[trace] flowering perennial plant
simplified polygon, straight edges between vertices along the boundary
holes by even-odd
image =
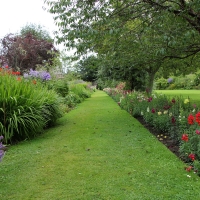
[[[188,134],[183,134],[181,139],[186,142],[188,142]]]
[[[188,124],[193,125],[194,123],[194,117],[191,113],[188,117]]]
[[[25,73],[24,76],[24,78],[34,78],[32,79],[37,78],[38,78],[42,80],[42,81],[46,81],[51,79],[51,77],[50,73],[43,71],[37,71],[30,69],[30,72],[29,73]]]
[[[61,112],[59,106],[59,101],[58,96],[56,92],[52,90],[48,90],[48,88],[43,86],[43,84],[38,84],[37,87],[30,81],[28,81],[21,76],[20,77],[20,72],[14,72],[7,66],[0,69],[0,92],[1,96],[0,101],[0,132],[4,138],[4,142],[7,143],[14,141],[18,141],[33,137],[42,132],[44,128],[53,125],[57,119],[61,116]],[[42,74],[44,80],[49,79],[48,74]],[[4,153],[1,148],[1,154],[2,156]]]

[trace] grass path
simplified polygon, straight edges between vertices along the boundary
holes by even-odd
[[[135,119],[122,109],[109,97],[103,91],[98,91],[93,94],[91,98],[80,104],[77,109],[73,110],[60,119],[57,126],[48,130],[41,136],[33,140],[23,142],[10,148],[0,165],[0,200],[151,200],[184,200],[200,200],[200,179],[195,174],[189,173],[183,170],[185,165],[161,143],[153,136]],[[191,178],[186,177],[189,174]]]

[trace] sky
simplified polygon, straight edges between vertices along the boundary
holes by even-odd
[[[0,0],[0,5],[1,9],[0,14],[0,38],[2,38],[6,35],[10,33],[15,33],[20,32],[21,28],[27,25],[28,24],[34,24],[44,26],[44,29],[48,31],[52,38],[53,36],[54,38],[53,32],[58,29],[54,23],[53,16],[53,15],[42,9],[44,5],[43,0]]]

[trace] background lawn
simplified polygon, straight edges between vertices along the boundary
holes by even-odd
[[[154,90],[154,92],[159,93],[166,94],[168,96],[174,97],[179,96],[180,98],[180,96],[186,99],[187,98],[189,97],[191,101],[192,104],[197,104],[199,108],[200,106],[200,90]]]

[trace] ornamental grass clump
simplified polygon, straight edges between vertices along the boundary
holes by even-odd
[[[57,118],[61,116],[58,103],[58,95],[53,91],[48,89],[41,83],[37,81],[35,82],[32,81],[19,76],[12,75],[12,73],[8,73],[9,69],[1,69],[0,76],[0,132],[4,137],[6,143],[14,141],[18,141],[35,136],[43,131],[44,128],[50,126],[54,124]]]

